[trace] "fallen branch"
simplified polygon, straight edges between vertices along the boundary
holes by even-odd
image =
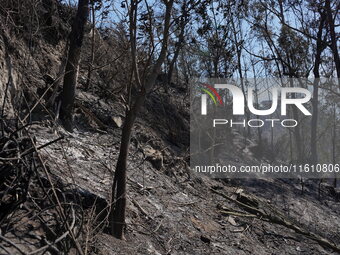
[[[133,199],[131,199],[131,202],[141,211],[144,216],[152,218],[152,217],[149,216],[147,212],[143,209],[137,201]]]
[[[339,253],[340,253],[340,247],[339,247],[332,243],[328,240],[316,234],[302,228],[293,223],[286,219],[281,216],[281,217],[272,214],[268,214],[262,211],[257,208],[250,206],[234,199],[222,193],[211,188],[212,192],[219,195],[228,200],[236,204],[246,211],[249,212],[258,218],[263,220],[269,222],[276,224],[281,225],[289,229],[293,230],[297,233],[301,234],[310,239],[315,241],[325,248],[329,248]]]

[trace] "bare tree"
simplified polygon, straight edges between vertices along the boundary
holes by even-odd
[[[126,117],[123,128],[120,147],[120,150],[112,187],[112,204],[110,214],[111,234],[120,239],[124,238],[123,230],[125,223],[126,197],[127,158],[128,157],[131,134],[136,118],[144,103],[147,95],[152,89],[166,57],[167,52],[171,15],[174,0],[165,0],[164,2],[166,9],[165,11],[163,37],[160,52],[158,57],[150,69],[151,71],[144,81],[146,82],[141,82],[137,64],[137,43],[136,39],[137,31],[137,19],[138,1],[131,0],[129,13],[130,23],[130,31],[131,49],[133,72],[140,89],[135,96],[131,99],[131,87],[129,90],[129,101],[132,100],[126,111]]]

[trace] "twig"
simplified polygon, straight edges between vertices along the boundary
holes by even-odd
[[[0,239],[8,243],[16,249],[22,254],[26,255],[26,253],[20,249],[17,245],[10,240],[1,235],[0,234]]]
[[[56,207],[58,213],[64,221],[66,226],[68,230],[75,247],[80,255],[84,255],[79,243],[76,238],[74,234],[71,230],[64,211],[60,201],[57,193],[56,192],[55,188],[50,175],[48,172],[47,168],[38,151],[38,146],[37,148],[32,138],[26,129],[24,129],[27,133],[34,147],[35,152],[37,153],[37,157],[48,180],[51,186],[52,191],[58,205],[57,209]],[[19,117],[19,120],[23,126],[22,121]]]
[[[0,157],[0,161],[13,161],[18,160],[25,156],[26,156],[31,153],[33,153],[36,149],[37,151],[50,145],[64,138],[65,137],[61,136],[56,139],[45,144],[38,147],[33,147],[27,150],[17,157],[6,158]]]
[[[56,239],[53,243],[49,243],[46,245],[34,251],[29,253],[28,255],[32,255],[38,253],[47,249],[53,245],[59,242],[65,238],[66,238],[66,236],[70,234],[70,233],[74,227],[76,219],[75,214],[74,208],[72,206],[72,212],[73,220],[69,229],[63,235]]]
[[[141,211],[144,216],[149,217],[148,213],[140,206],[138,202],[133,199],[131,199],[132,203]]]

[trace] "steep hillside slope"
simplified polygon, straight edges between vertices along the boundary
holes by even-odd
[[[85,254],[290,254],[336,254],[340,241],[340,213],[339,192],[323,184],[319,195],[317,183],[310,180],[305,183],[303,194],[299,180],[229,179],[218,180],[192,172],[188,167],[189,151],[189,107],[185,84],[173,84],[167,94],[161,81],[149,98],[134,128],[128,168],[128,196],[126,240],[118,240],[107,234],[107,207],[110,201],[112,179],[119,150],[119,145],[125,110],[118,75],[114,81],[114,87],[105,87],[110,93],[102,91],[107,77],[96,71],[92,88],[85,91],[86,77],[86,50],[84,54],[77,91],[76,128],[75,133],[68,133],[55,120],[53,109],[46,106],[46,100],[39,91],[49,86],[48,77],[57,78],[63,57],[67,31],[69,27],[67,22],[59,19],[57,23],[61,40],[50,42],[43,37],[32,46],[20,32],[15,32],[1,24],[0,37],[0,103],[6,98],[4,122],[14,130],[21,127],[17,137],[9,132],[7,136],[14,136],[17,142],[20,137],[32,138],[38,147],[54,142],[33,155],[31,161],[36,171],[32,172],[26,200],[1,222],[0,241],[0,254],[78,254],[80,249]],[[252,162],[259,161],[249,150],[240,144],[241,135],[235,130],[230,138],[236,150],[228,152],[229,163]],[[27,127],[17,120],[12,123],[17,117],[28,122]]]

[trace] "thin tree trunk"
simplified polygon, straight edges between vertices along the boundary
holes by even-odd
[[[237,62],[237,67],[239,75],[240,81],[245,103],[247,106],[247,100],[244,82],[242,70],[241,58],[242,52],[242,46],[239,46],[240,43],[239,42],[237,38],[237,33],[235,25],[233,18],[232,17],[231,21],[233,32],[234,42],[236,46]],[[246,145],[246,139],[251,137],[250,127],[248,126],[249,127],[245,127],[245,147]],[[250,114],[247,108],[245,109],[246,121],[247,122],[248,122],[250,118]]]
[[[89,4],[89,0],[79,0],[77,13],[75,19],[73,23],[72,28],[70,35],[70,45],[68,55],[68,59],[65,71],[63,88],[61,105],[60,114],[60,118],[65,129],[71,132],[73,131],[73,113],[75,97],[75,92],[77,80],[80,59],[81,49],[83,41],[84,33],[84,29],[87,22],[89,10],[88,6]]]
[[[338,51],[336,34],[335,29],[334,21],[330,4],[330,0],[326,0],[325,2],[325,6],[327,14],[327,17],[329,28],[331,39],[331,46],[335,64],[336,68],[337,76],[339,80],[340,78],[340,59]],[[339,5],[339,3],[336,4]]]
[[[303,143],[301,138],[301,134],[299,125],[297,125],[294,129],[293,134],[294,134],[297,151],[297,161],[300,162],[304,162],[305,158],[304,153],[304,148]],[[294,107],[292,107],[293,119],[296,119],[294,120],[299,121],[299,117],[298,110]],[[292,95],[292,98],[295,98],[295,95]]]
[[[122,239],[125,237],[123,231],[125,224],[126,198],[126,188],[127,166],[127,160],[132,130],[137,116],[145,101],[147,93],[149,93],[154,85],[158,74],[165,59],[168,46],[168,41],[172,7],[173,3],[173,0],[166,2],[166,8],[162,46],[160,54],[152,69],[152,72],[136,97],[134,103],[131,108],[127,110],[127,114],[122,133],[120,151],[117,163],[112,189],[112,206],[110,212],[110,216],[111,234],[117,238]],[[137,7],[133,2],[132,5]]]
[[[297,153],[297,161],[301,163],[305,161],[304,149],[304,145],[302,140],[301,135],[300,125],[296,125],[298,126],[294,127],[293,133],[295,140],[296,147]],[[299,113],[297,108],[292,106],[291,109],[293,117],[296,121],[299,121]],[[290,87],[294,87],[293,78],[293,74],[290,69],[289,74],[289,79]],[[294,99],[296,98],[296,95],[294,93],[290,96]]]
[[[319,78],[315,77],[314,79],[313,88],[312,110],[313,110],[312,114],[311,125],[311,160],[310,158],[311,164],[316,164],[318,159],[317,148],[317,132],[318,112],[318,92],[319,82]]]
[[[170,63],[169,65],[168,78],[168,84],[170,84],[171,83],[174,67],[179,55],[181,49],[184,42],[184,28],[185,27],[181,28],[181,32],[179,36],[178,42],[176,43],[176,47],[173,58]]]
[[[92,20],[92,30],[91,47],[91,57],[90,62],[88,68],[88,74],[85,88],[87,91],[90,87],[92,75],[94,59],[95,57],[95,26],[96,22],[95,17],[95,11],[94,2],[92,2],[91,10]]]
[[[336,164],[336,143],[337,135],[336,137],[337,132],[336,125],[337,127],[336,119],[337,121],[336,108],[336,104],[333,104],[333,129],[332,146],[332,163],[335,164]],[[337,188],[337,173],[335,173],[335,177],[333,181],[333,184],[334,188]]]
[[[111,234],[117,238],[121,239],[124,237],[123,230],[125,225],[126,191],[127,165],[127,160],[129,149],[130,142],[131,138],[132,129],[138,113],[144,102],[146,97],[145,93],[137,96],[135,103],[131,109],[127,114],[125,122],[123,128],[119,155],[117,163],[112,189],[112,202],[115,206],[113,210],[111,208]]]
[[[258,86],[256,76],[255,66],[252,62],[252,68],[254,76],[254,80],[255,94],[255,100],[257,108],[259,108],[259,103],[258,90]],[[263,155],[262,136],[261,127],[258,127],[257,129],[258,139],[259,157],[261,158]],[[260,116],[257,115],[256,117],[259,119],[260,119]]]
[[[168,84],[170,84],[172,79],[173,71],[179,55],[181,49],[182,49],[185,39],[184,34],[185,36],[185,27],[188,20],[187,16],[188,14],[187,5],[186,7],[186,2],[183,2],[182,9],[182,14],[181,12],[182,17],[180,19],[180,32],[178,37],[178,41],[176,42],[174,55],[169,65],[168,80]]]
[[[318,111],[318,93],[320,76],[319,69],[321,62],[321,54],[324,48],[322,40],[322,34],[325,20],[325,16],[324,12],[320,13],[321,16],[320,19],[319,30],[318,28],[316,47],[316,53],[314,67],[313,72],[314,76],[313,89],[312,110],[313,109],[311,124],[311,162],[312,164],[316,164],[318,159],[317,148],[317,133]]]

